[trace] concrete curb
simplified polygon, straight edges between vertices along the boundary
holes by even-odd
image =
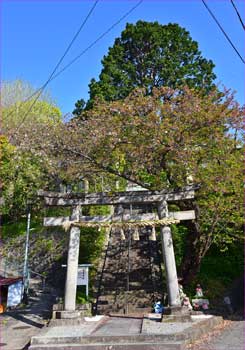
[[[197,323],[198,324],[193,324],[193,326],[189,328],[184,331],[185,335],[185,344],[188,344],[198,339],[203,335],[208,333],[210,331],[215,327],[223,323],[223,318],[219,316],[215,316],[209,319],[203,320]]]
[[[185,346],[182,342],[164,343],[143,343],[139,342],[141,343],[137,343],[131,344],[133,343],[115,344],[104,344],[100,343],[90,344],[77,344],[63,345],[51,346],[49,345],[41,347],[37,346],[29,348],[34,350],[84,350],[88,349],[89,350],[185,350]]]

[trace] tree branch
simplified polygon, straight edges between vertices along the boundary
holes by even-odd
[[[151,190],[151,189],[147,184],[140,182],[134,178],[131,178],[129,175],[123,174],[118,171],[114,169],[110,166],[109,165],[105,165],[97,161],[93,158],[92,157],[82,153],[83,152],[78,151],[65,147],[63,150],[80,156],[81,157],[87,160],[99,168],[111,174],[115,175],[128,181],[134,182],[135,183],[140,186],[144,187],[149,190]]]

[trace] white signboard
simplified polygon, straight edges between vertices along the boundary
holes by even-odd
[[[85,285],[86,287],[86,296],[88,296],[89,277],[89,267],[93,265],[91,264],[80,264],[82,265],[78,265],[77,280],[77,285]],[[66,267],[68,265],[62,265],[62,267]]]
[[[17,305],[21,303],[22,291],[22,281],[17,281],[16,283],[9,285],[8,289],[7,302],[7,307],[17,306]]]
[[[77,285],[87,285],[88,283],[88,267],[78,267],[77,281]]]

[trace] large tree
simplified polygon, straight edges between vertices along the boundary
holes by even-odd
[[[137,87],[145,88],[147,94],[152,93],[152,88],[157,87],[166,86],[174,88],[184,84],[192,88],[204,88],[208,90],[212,87],[215,76],[213,71],[214,65],[212,61],[204,58],[198,48],[198,43],[192,39],[188,31],[176,24],[161,25],[157,22],[151,22],[139,21],[135,24],[127,24],[126,28],[116,40],[106,56],[102,59],[102,68],[98,81],[92,78],[89,88],[90,97],[85,108],[89,108],[93,105],[95,97],[100,97],[107,101],[111,101],[125,98],[133,90]],[[84,108],[84,101],[82,99],[77,101],[76,108],[73,113],[78,116]]]

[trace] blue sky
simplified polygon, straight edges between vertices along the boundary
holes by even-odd
[[[197,41],[204,57],[213,60],[217,77],[217,82],[237,91],[237,98],[240,103],[244,104],[244,65],[223,35],[209,14],[200,0],[167,1],[161,0],[145,0],[136,10],[76,62],[49,85],[49,90],[64,114],[73,111],[75,102],[80,98],[88,99],[88,85],[92,77],[97,78],[101,69],[101,59],[108,51],[108,47],[113,45],[115,38],[119,36],[127,22],[134,23],[138,20],[157,21],[162,24],[177,23],[187,29],[193,39]],[[1,80],[24,79],[37,88],[45,82],[93,4],[93,0],[74,0],[67,1],[61,0],[25,1],[1,0]],[[63,66],[75,57],[137,2],[133,0],[101,0],[64,61]],[[206,2],[217,17],[239,51],[244,58],[245,47],[244,31],[229,0],[210,0]],[[234,0],[244,22],[245,20],[245,0]]]

